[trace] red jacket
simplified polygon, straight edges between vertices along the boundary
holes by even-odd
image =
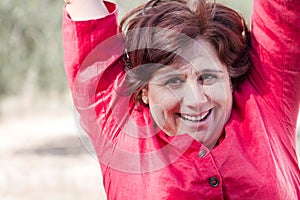
[[[172,199],[185,200],[202,199],[272,199],[293,200],[300,199],[300,174],[297,162],[295,135],[296,121],[298,112],[300,95],[300,3],[296,0],[257,0],[254,4],[252,19],[252,55],[254,66],[248,78],[234,91],[234,103],[231,117],[225,128],[225,136],[218,146],[210,151],[187,134],[170,137],[154,126],[147,107],[136,107],[129,98],[119,91],[125,72],[120,57],[123,53],[123,44],[118,29],[116,16],[117,12],[115,4],[105,3],[111,14],[100,19],[81,22],[73,22],[64,10],[63,33],[66,72],[76,107],[80,114],[81,125],[90,137],[95,149],[102,169],[104,184],[108,199],[153,200]]]

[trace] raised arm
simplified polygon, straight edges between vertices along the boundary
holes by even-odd
[[[72,19],[76,21],[82,21],[87,20],[100,18],[107,15],[108,13],[108,11],[105,5],[104,4],[103,0],[71,0],[70,3],[68,3],[66,7],[67,11]]]
[[[300,31],[300,7],[299,0],[254,0],[254,7],[252,17],[252,39],[253,53],[254,69],[252,70],[250,78],[255,88],[262,97],[270,109],[274,111],[281,121],[286,124],[287,132],[293,132],[294,127],[296,120],[299,107],[300,93],[300,39],[299,35]]]
[[[117,21],[117,5],[106,1],[89,0],[71,0],[71,5],[67,5],[64,9],[62,28],[64,55],[64,62],[66,74],[73,98],[74,104],[80,115],[80,122],[84,130],[88,133],[91,138],[99,137],[99,131],[102,128],[94,128],[99,125],[94,123],[99,121],[104,125],[106,121],[105,116],[99,117],[94,113],[103,113],[104,105],[102,100],[104,93],[108,96],[109,91],[108,89],[114,81],[116,76],[123,70],[123,66],[119,60],[123,53],[123,40],[120,36],[119,31],[119,27]],[[81,5],[81,2],[89,2],[88,5]],[[105,75],[101,75],[105,72]],[[96,8],[93,12],[94,7]]]
[[[117,9],[116,4],[97,0],[72,0],[64,9],[62,28],[64,55],[64,61],[65,69],[69,84],[69,86],[73,92],[74,82],[77,76],[79,70],[83,70],[83,62],[87,60],[87,56],[96,51],[95,48],[101,43],[111,37],[118,34],[119,30],[117,22]],[[118,45],[121,51],[114,50],[112,46],[101,53],[100,54],[110,56],[118,57],[115,52],[123,52],[122,45]],[[102,58],[99,56],[94,56],[94,60],[90,60],[90,62],[96,62]],[[102,67],[104,68],[109,66],[108,65],[115,60],[110,58],[110,62],[106,62]],[[111,53],[112,49],[115,51]],[[88,57],[92,59],[92,56]]]

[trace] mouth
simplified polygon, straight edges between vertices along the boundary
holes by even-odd
[[[211,112],[211,109],[207,111],[202,113],[201,114],[196,116],[197,115],[190,115],[178,113],[178,116],[182,119],[189,122],[196,122],[194,123],[205,121],[207,119]]]

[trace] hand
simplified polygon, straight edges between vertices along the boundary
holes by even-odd
[[[66,7],[67,11],[73,20],[78,21],[82,21],[87,20],[100,18],[108,14],[108,10],[107,10],[103,0],[64,0],[67,5]]]

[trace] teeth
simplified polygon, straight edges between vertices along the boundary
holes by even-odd
[[[198,122],[204,119],[209,113],[209,111],[208,111],[204,113],[200,116],[195,117],[193,116],[185,115],[181,115],[181,118],[184,118],[182,119],[194,122]]]

